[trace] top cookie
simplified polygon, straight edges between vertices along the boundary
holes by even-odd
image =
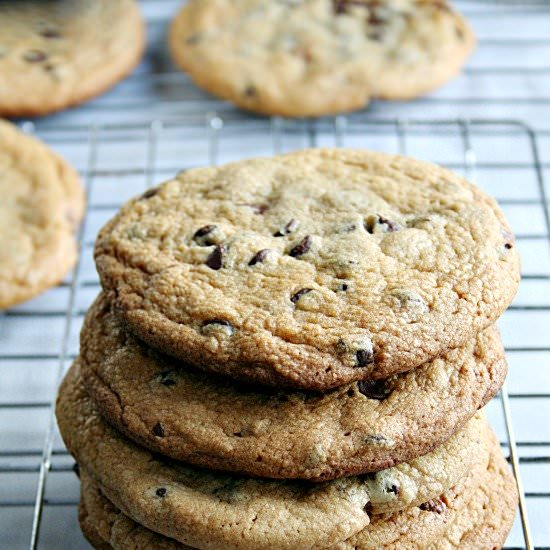
[[[467,181],[437,166],[398,156],[351,150],[310,150],[287,155],[189,171],[127,203],[101,231],[96,244],[95,257],[102,285],[113,293],[113,303],[130,330],[152,346],[202,368],[268,384],[322,390],[359,379],[384,377],[419,366],[448,349],[460,346],[503,313],[515,293],[519,279],[519,261],[509,226],[496,203]]]
[[[61,280],[76,260],[76,245],[73,233],[83,214],[84,194],[77,175],[72,168],[39,141],[22,133],[14,126],[0,120],[0,222],[0,309],[30,298]]]
[[[139,61],[145,44],[143,24],[135,0],[70,0],[42,1],[21,0],[16,2],[4,2],[0,3],[0,115],[11,116],[29,116],[49,113],[81,102],[100,93],[124,77]]]
[[[201,87],[242,107],[261,113],[288,116],[315,116],[357,109],[365,105],[371,97],[410,98],[436,88],[458,72],[473,48],[476,39],[466,23],[444,0],[296,0],[288,1],[256,0],[191,0],[176,17],[170,31],[170,50],[175,61]]]

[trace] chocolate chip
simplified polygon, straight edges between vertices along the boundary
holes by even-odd
[[[163,498],[166,496],[167,492],[166,488],[162,487],[158,488],[157,488],[156,492],[155,492],[158,497]]]
[[[348,6],[370,7],[379,3],[372,0],[333,0],[333,10],[336,15],[347,13]]]
[[[276,232],[274,234],[275,237],[279,237],[287,235],[293,232],[298,228],[299,224],[298,220],[297,220],[293,218],[285,225],[283,229]]]
[[[369,501],[364,507],[364,511],[367,513],[372,512],[373,506],[371,502]]]
[[[56,38],[60,38],[61,36],[60,32],[58,30],[51,28],[47,28],[40,31],[39,34],[43,37],[51,39]]]
[[[246,206],[249,206],[254,212],[256,214],[260,215],[265,213],[269,208],[269,206],[265,204],[246,204]]]
[[[79,464],[75,462],[72,467],[72,469],[76,476],[80,479],[80,469]]]
[[[312,244],[312,239],[310,235],[304,237],[301,242],[290,250],[289,255],[293,257],[297,257],[302,255],[308,252]]]
[[[268,255],[271,251],[270,249],[263,249],[259,251],[258,251],[249,262],[248,266],[253,266],[257,264],[257,263],[261,263],[266,259]]]
[[[384,380],[360,380],[357,385],[359,391],[369,399],[382,400],[386,399],[391,393],[391,389],[388,389]]]
[[[290,299],[293,304],[296,304],[301,297],[307,294],[313,290],[314,289],[308,288],[303,288],[297,292],[293,295],[292,295]]]
[[[199,33],[197,33],[193,35],[186,39],[186,43],[189,45],[193,45],[198,43],[201,39],[201,34]]]
[[[364,367],[373,364],[374,360],[373,351],[366,349],[360,349],[356,351],[356,367]]]
[[[505,243],[504,248],[505,246],[505,249],[509,250],[513,248],[513,244],[511,243]]]
[[[236,437],[240,437],[239,438],[243,437],[243,436],[242,432],[235,432],[232,434]]]
[[[419,505],[419,508],[424,511],[434,512],[440,514],[444,512],[446,507],[444,503],[439,499],[434,499]]]
[[[140,198],[141,199],[148,199],[154,196],[159,192],[158,188],[151,188],[153,189],[149,189],[142,194]]]
[[[371,234],[375,233],[376,226],[383,226],[381,229],[386,232],[394,232],[399,230],[400,228],[398,224],[389,219],[379,215],[375,216],[372,216],[365,220],[364,225],[366,231]]]
[[[211,246],[217,243],[207,237],[218,227],[215,225],[207,225],[200,228],[194,233],[193,238],[194,241],[201,246]]]
[[[385,490],[387,493],[391,493],[390,492],[396,495],[399,495],[400,491],[400,489],[397,485],[393,484],[389,487],[386,487]]]
[[[224,245],[217,245],[207,258],[206,263],[207,266],[214,270],[220,270],[223,266],[223,257],[227,250]]]
[[[349,289],[349,285],[346,283],[342,283],[337,286],[335,291],[338,292],[345,292]]]
[[[257,94],[257,89],[254,85],[250,85],[245,88],[244,93],[245,96],[251,98],[256,96]]]
[[[48,57],[46,53],[40,50],[28,50],[23,56],[24,60],[30,63],[36,63],[41,62],[47,59],[47,57]]]
[[[153,428],[152,431],[154,435],[161,438],[164,437],[165,434],[164,429],[161,423],[159,422],[157,422]]]
[[[346,393],[347,393],[348,397],[354,397],[355,395],[355,391],[352,389],[348,389]]]

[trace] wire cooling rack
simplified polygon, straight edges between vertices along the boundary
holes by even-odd
[[[448,86],[426,97],[407,103],[374,102],[365,113],[310,122],[255,118],[235,110],[229,105],[200,92],[168,62],[164,45],[165,26],[180,3],[176,0],[142,0],[150,38],[147,57],[135,73],[112,92],[77,109],[21,127],[47,142],[80,171],[88,197],[88,208],[79,235],[81,253],[78,265],[62,284],[31,301],[0,314],[0,549],[88,549],[77,525],[78,483],[50,412],[59,379],[78,351],[78,334],[84,313],[99,289],[91,254],[96,231],[128,198],[186,168],[317,146],[350,146],[402,153],[440,163],[471,178],[499,201],[515,231],[522,259],[522,283],[514,303],[499,322],[510,365],[510,376],[502,394],[488,405],[488,416],[515,471],[522,495],[521,508],[505,548],[550,549],[550,225],[549,221],[550,141],[550,4],[526,7],[519,2],[455,2],[473,24],[479,39],[478,51],[461,75]]]
[[[29,543],[44,548],[78,548],[79,535],[76,524],[78,484],[71,471],[72,462],[59,439],[49,406],[60,376],[78,352],[78,332],[83,315],[100,288],[91,257],[94,238],[99,227],[114,214],[124,200],[181,169],[308,147],[325,146],[363,147],[408,154],[438,162],[472,179],[497,198],[513,225],[523,260],[523,278],[519,295],[500,323],[511,367],[509,386],[488,408],[488,414],[515,471],[522,497],[519,516],[507,548],[550,548],[550,427],[547,420],[550,409],[550,253],[550,224],[549,209],[543,173],[549,164],[541,159],[537,132],[520,122],[485,120],[372,120],[366,116],[345,117],[313,122],[294,122],[278,119],[223,118],[215,113],[141,124],[125,124],[94,126],[52,126],[38,134],[55,148],[63,149],[79,167],[85,183],[89,206],[80,232],[81,260],[65,283],[45,295],[3,314],[0,332],[0,375],[3,381],[0,396],[0,540],[8,541],[1,548],[24,548]],[[35,128],[27,123],[22,127],[31,133]]]

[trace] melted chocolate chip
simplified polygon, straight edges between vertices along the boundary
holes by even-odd
[[[419,505],[419,508],[424,511],[434,512],[440,514],[445,511],[445,504],[439,499],[434,499]]]
[[[308,288],[303,288],[297,292],[293,295],[292,295],[290,299],[293,304],[297,303],[301,297],[307,294],[313,290],[314,289]]]
[[[244,95],[249,98],[251,98],[257,96],[257,89],[254,85],[250,85],[246,87],[244,91]]]
[[[158,487],[155,493],[158,497],[163,498],[166,496],[167,492],[166,488],[162,487],[159,488]]]
[[[276,232],[274,234],[275,237],[279,237],[287,235],[293,232],[298,228],[299,224],[298,220],[297,220],[293,218],[285,225],[283,229]]]
[[[293,257],[297,257],[302,255],[308,252],[311,247],[313,241],[312,240],[311,236],[307,235],[309,236],[304,237],[301,242],[290,250],[289,255]]]
[[[217,243],[207,237],[218,227],[215,225],[207,225],[200,228],[194,233],[193,238],[194,241],[201,246],[211,246]]]
[[[259,251],[258,251],[249,262],[248,266],[253,266],[257,264],[257,263],[261,263],[266,259],[268,255],[271,251],[270,249],[263,249]]]
[[[143,199],[148,199],[154,196],[158,193],[158,188],[151,188],[153,189],[149,189],[142,194],[140,198]]]
[[[43,61],[47,59],[47,57],[48,57],[46,53],[40,50],[28,50],[23,56],[24,60],[30,63],[38,63]]]
[[[42,29],[39,33],[42,37],[52,39],[56,38],[60,38],[61,36],[60,32],[58,30],[51,28]]]
[[[227,250],[224,245],[217,245],[207,258],[206,263],[207,266],[214,270],[220,270],[223,266],[223,257]]]
[[[356,351],[356,367],[364,367],[374,363],[374,359],[373,354],[371,350],[364,349],[360,349]]]
[[[359,391],[369,399],[382,400],[386,399],[391,393],[391,390],[387,388],[385,380],[360,380],[357,385]]]
[[[161,423],[159,422],[157,422],[152,429],[153,434],[158,437],[162,438],[165,434],[164,429]]]

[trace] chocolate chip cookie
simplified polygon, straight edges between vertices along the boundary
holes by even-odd
[[[496,202],[466,180],[438,166],[403,157],[365,151],[318,149],[269,158],[244,161],[216,168],[193,169],[127,203],[101,231],[96,242],[95,259],[103,287],[112,293],[116,312],[136,335],[152,346],[201,368],[244,380],[280,386],[325,390],[357,380],[384,378],[416,367],[467,342],[499,317],[514,297],[519,280],[519,260],[510,228]]]
[[[112,502],[139,523],[191,546],[201,548],[314,548],[325,547],[347,539],[368,525],[370,514],[420,504],[434,498],[447,488],[454,485],[471,470],[488,459],[487,449],[485,444],[487,427],[482,416],[477,416],[458,434],[431,454],[367,477],[349,477],[318,484],[302,481],[274,481],[233,476],[196,469],[153,453],[132,443],[105,422],[83,388],[78,363],[69,372],[61,387],[57,408],[57,417],[63,440],[81,467],[91,475]]]
[[[45,1],[20,0],[16,2],[0,2],[0,116],[29,116],[45,114],[77,104],[108,89],[131,71],[138,62],[144,49],[144,27],[136,2],[132,0],[67,0]]]
[[[340,550],[367,550],[373,548],[383,548],[389,550],[409,550],[421,548],[427,550],[443,550],[471,548],[501,548],[511,527],[517,502],[517,494],[513,479],[497,445],[493,443],[490,462],[480,473],[477,468],[463,481],[437,498],[402,512],[381,516],[373,516],[369,525],[358,534],[343,542],[329,547]],[[104,495],[99,486],[83,471],[80,510],[80,522],[83,532],[96,549],[135,550],[147,550],[151,548],[166,550],[185,550],[191,547],[150,530],[135,522],[113,505]]]
[[[496,327],[490,327],[465,347],[454,350],[414,370],[381,381],[352,383],[326,394],[258,389],[202,372],[150,349],[128,333],[113,313],[105,295],[101,294],[89,310],[81,334],[81,366],[84,383],[103,415],[115,426],[137,442],[160,453],[200,466],[264,477],[324,479],[382,469],[427,453],[447,439],[496,393],[504,379],[507,369],[501,342]]]
[[[74,233],[83,214],[84,202],[84,193],[78,177],[71,167],[39,141],[20,132],[15,126],[0,120],[0,226],[0,310],[30,298],[59,282],[73,265],[77,255]]]
[[[297,116],[316,116],[358,109],[366,105],[371,97],[411,98],[432,90],[457,74],[474,47],[475,39],[464,19],[444,0],[304,0],[288,1],[256,0],[192,0],[182,8],[171,26],[169,42],[173,59],[201,87],[217,96],[228,99],[243,108],[270,115]]]

